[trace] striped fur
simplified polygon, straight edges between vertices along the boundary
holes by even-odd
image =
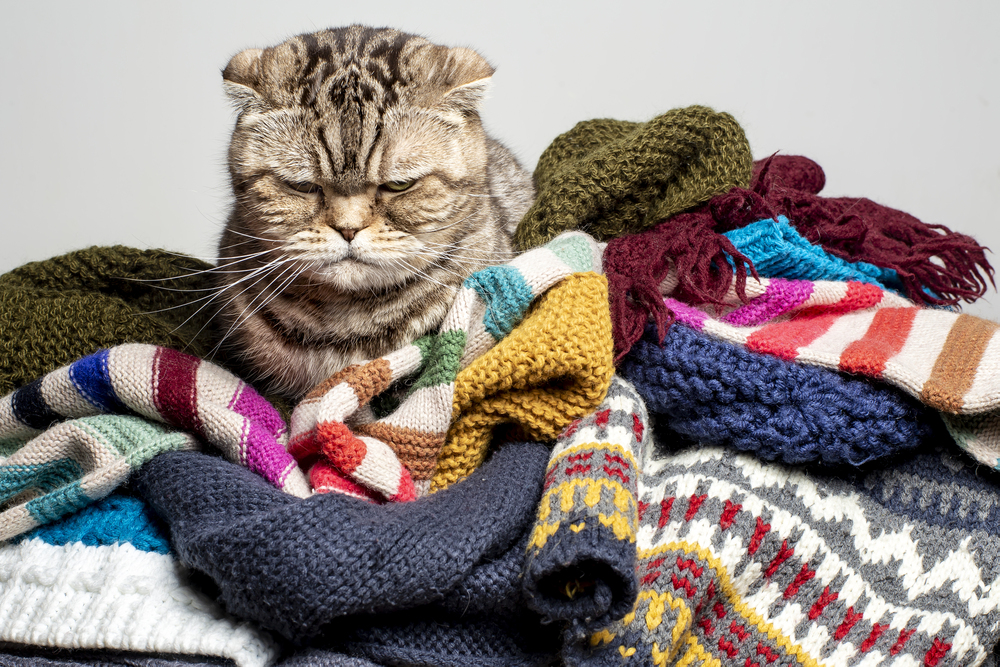
[[[240,111],[228,155],[235,205],[221,238],[216,300],[220,307],[218,335],[234,366],[271,390],[295,399],[343,367],[390,352],[437,328],[466,276],[483,267],[510,259],[510,235],[534,196],[530,177],[504,147],[484,133],[477,110],[494,69],[472,49],[439,47],[422,38],[393,30],[353,26],[301,35],[268,49],[251,49],[236,55],[223,72],[225,88]]]

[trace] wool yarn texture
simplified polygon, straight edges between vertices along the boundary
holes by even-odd
[[[87,651],[112,664],[116,651],[135,658],[163,656],[230,660],[238,667],[271,667],[279,657],[279,648],[272,638],[255,626],[225,613],[218,604],[192,585],[185,570],[170,551],[166,536],[144,504],[136,498],[113,494],[65,519],[39,528],[20,539],[0,546],[0,646],[22,649],[37,649],[58,649],[61,657]],[[6,661],[6,656],[0,655],[0,664],[21,664]]]
[[[448,486],[470,474],[484,459],[496,426],[514,424],[522,438],[551,439],[568,423],[592,410],[602,399],[612,376],[610,323],[604,279],[599,274],[602,250],[589,235],[569,231],[541,247],[520,255],[510,262],[476,272],[465,281],[438,332],[379,359],[346,368],[315,388],[294,408],[289,451],[308,468],[313,488],[321,492],[338,492],[375,500],[407,501]],[[417,375],[400,407],[378,420],[366,419],[365,409],[374,397],[409,375]]]
[[[706,444],[722,445],[753,454],[764,460],[794,464],[815,463],[832,466],[860,466],[884,461],[922,446],[932,434],[931,414],[917,402],[891,387],[841,375],[826,369],[800,365],[764,354],[754,353],[683,326],[672,326],[661,344],[652,325],[619,366],[621,376],[633,383],[663,434],[677,433]]]
[[[303,497],[311,493],[307,478],[284,447],[288,430],[278,411],[247,384],[219,366],[168,348],[139,343],[122,345],[87,356],[31,382],[0,399],[0,501],[14,504],[0,513],[0,541],[71,512],[111,492],[128,478],[130,472],[153,456],[164,451],[196,448],[200,439],[218,448],[228,459],[248,467],[284,491]]]
[[[637,497],[643,451],[651,445],[652,429],[642,400],[631,385],[616,376],[603,402],[593,414],[573,422],[557,439],[548,463],[543,491],[524,562],[524,586],[527,605],[539,613],[546,622],[563,622],[565,635],[571,643],[629,613],[635,604],[639,581],[635,573],[638,520]]]
[[[168,526],[172,545],[183,562],[213,579],[225,608],[299,645],[325,642],[348,643],[350,628],[385,624],[442,620],[520,629],[527,647],[559,631],[539,627],[538,618],[520,605],[520,572],[529,529],[539,501],[548,453],[544,444],[512,442],[500,447],[482,467],[453,487],[409,503],[373,504],[340,494],[316,494],[304,500],[284,494],[240,466],[197,452],[170,452],[152,459],[133,477],[133,486]]]
[[[750,147],[742,128],[731,115],[700,106],[672,110],[644,123],[600,119],[582,122],[555,139],[540,158],[534,174],[539,196],[518,226],[514,242],[523,250],[545,243],[565,230],[580,229],[601,240],[649,229],[662,220],[704,202],[735,187],[748,187],[753,166]]]
[[[995,469],[1000,461],[1000,323],[946,310],[917,307],[901,297],[868,284],[854,282],[763,280],[747,282],[749,300],[743,304],[733,292],[727,298],[733,309],[718,317],[668,297],[664,302],[681,325],[754,352],[805,365],[816,366],[884,382],[919,400],[922,404],[939,412],[956,442],[978,461]]]
[[[55,369],[100,350],[125,343],[139,342],[186,350],[197,356],[206,356],[212,348],[208,334],[208,309],[201,307],[210,285],[207,262],[159,250],[140,250],[122,246],[89,248],[39,262],[29,263],[0,276],[0,394],[7,394]]]
[[[824,198],[817,194],[826,182],[821,168],[813,161],[797,156],[776,156],[756,163],[752,187],[736,187],[693,210],[676,215],[645,232],[612,239],[605,252],[604,268],[608,279],[617,358],[621,357],[641,335],[646,322],[651,316],[662,333],[674,321],[660,298],[660,285],[674,272],[672,297],[693,305],[721,303],[735,281],[737,294],[743,296],[748,275],[761,276],[752,261],[723,234],[766,219],[785,218],[807,241],[848,262],[862,262],[893,271],[900,290],[917,304],[954,305],[962,300],[971,301],[983,295],[994,272],[976,240],[940,225],[929,225],[908,214],[862,198]],[[736,271],[722,269],[730,264]]]
[[[775,664],[868,666],[875,665],[986,665],[997,639],[998,517],[1000,510],[996,473],[981,473],[947,449],[907,458],[863,475],[840,477],[772,464],[724,448],[701,446],[677,450],[650,448],[644,454],[638,496],[637,568],[639,590],[634,608],[626,616],[563,648],[566,665],[673,664],[711,664],[729,667]]]

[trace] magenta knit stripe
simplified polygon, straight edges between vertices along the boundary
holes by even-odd
[[[285,431],[285,425],[275,408],[249,386],[244,385],[237,399],[232,406],[233,411],[245,418],[246,422],[241,441],[241,456],[245,458],[244,464],[251,470],[261,475],[281,488],[290,471],[297,465],[294,459],[276,439]]]
[[[737,326],[753,326],[767,322],[792,310],[803,303],[812,295],[814,286],[812,281],[798,280],[789,280],[776,278],[771,280],[763,295],[740,307],[723,317],[721,321]]]

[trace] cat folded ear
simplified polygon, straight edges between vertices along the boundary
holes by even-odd
[[[224,90],[238,110],[242,113],[263,113],[271,108],[257,90],[261,83],[261,56],[264,50],[258,49],[247,49],[235,55],[223,71],[223,86]]]
[[[483,57],[474,50],[462,47],[446,49],[442,70],[446,90],[443,96],[443,104],[463,113],[469,113],[477,111],[489,88],[490,81],[495,70]]]

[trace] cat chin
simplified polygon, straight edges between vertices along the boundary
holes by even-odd
[[[385,264],[375,264],[348,257],[341,260],[310,269],[308,278],[340,291],[349,293],[388,289],[407,282],[412,276],[412,272],[399,267]]]

